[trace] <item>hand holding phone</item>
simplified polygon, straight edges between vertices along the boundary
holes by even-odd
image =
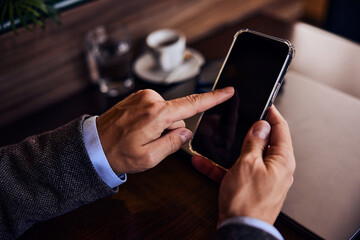
[[[241,146],[246,133],[257,120],[262,120],[266,119],[267,113],[275,98],[281,86],[283,79],[294,53],[294,49],[289,41],[284,40],[246,29],[242,29],[236,33],[232,44],[214,85],[213,89],[224,88],[222,87],[233,86],[235,90],[234,96],[226,102],[204,112],[198,123],[196,131],[190,145],[190,150],[195,153],[210,159],[214,163],[224,169],[229,169],[240,155]]]
[[[262,220],[267,222],[272,225],[279,213],[288,191],[293,181],[293,175],[295,167],[295,162],[289,129],[285,120],[276,109],[275,107],[271,107],[269,111],[267,122],[263,121],[258,121],[252,125],[245,138],[241,153],[236,162],[230,170],[226,172],[216,166],[203,157],[195,154],[192,158],[192,163],[197,170],[217,182],[221,182],[219,194],[219,215],[218,224],[229,218],[236,216],[246,216]]]

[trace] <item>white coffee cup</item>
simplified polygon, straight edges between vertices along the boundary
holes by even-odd
[[[148,35],[146,39],[146,44],[152,54],[155,61],[157,65],[157,67],[166,72],[170,71],[174,69],[182,63],[184,58],[184,53],[186,45],[186,40],[185,36],[181,33],[175,30],[169,29],[161,29],[153,32]]]

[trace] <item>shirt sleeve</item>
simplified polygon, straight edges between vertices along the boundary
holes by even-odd
[[[96,118],[99,116],[93,116],[83,121],[83,135],[84,139],[85,147],[88,153],[90,159],[96,171],[103,181],[111,188],[115,188],[125,182],[127,178],[126,174],[122,174],[118,175],[113,171],[106,157],[101,144],[98,133],[96,125]]]
[[[271,225],[268,223],[258,219],[247,217],[241,216],[238,216],[234,217],[224,220],[220,226],[220,228],[227,225],[232,224],[239,224],[251,226],[262,230],[272,235],[278,239],[280,240],[284,240],[284,239],[278,230],[272,225]]]

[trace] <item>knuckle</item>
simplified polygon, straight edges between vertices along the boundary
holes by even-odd
[[[179,140],[176,136],[172,135],[169,135],[168,139],[169,141],[170,149],[173,151],[177,150],[179,147]]]
[[[278,158],[279,161],[277,162],[281,163],[282,167],[283,170],[286,176],[292,176],[294,173],[296,165],[294,159],[295,158],[291,155],[287,155],[283,154],[284,155],[279,155]]]
[[[142,158],[141,164],[143,169],[148,169],[153,167],[157,164],[154,163],[156,162],[154,156],[155,155],[151,152],[146,152],[142,155],[141,160]]]
[[[139,90],[132,94],[133,96],[133,94],[137,95],[142,94],[142,93],[144,90],[145,89],[140,89],[142,90]]]
[[[246,151],[254,155],[255,151],[258,151],[258,149],[261,149],[263,152],[266,145],[264,144],[264,140],[257,137],[255,137],[251,136],[251,137],[246,138],[243,143],[243,148],[247,150]]]
[[[287,163],[288,164],[284,164],[284,171],[286,176],[292,176],[294,172],[292,167],[291,164]]]
[[[294,159],[292,157],[292,161],[289,161],[288,165],[287,163],[287,168],[290,173],[293,174],[295,172],[296,164]]]
[[[248,170],[252,170],[254,168],[254,164],[257,158],[257,157],[254,153],[250,152],[248,153],[246,153],[241,156],[241,163],[242,167],[244,167]]]
[[[128,99],[135,98],[139,96],[140,95],[141,96],[143,91],[145,90],[139,90],[131,94],[126,98]]]
[[[255,157],[255,154],[251,152],[244,154],[242,158],[242,160],[244,163],[248,163],[252,164],[255,160],[257,157],[256,155]]]
[[[288,170],[291,175],[293,175],[295,171],[296,167],[296,164],[294,163],[292,164],[288,164]]]
[[[163,103],[162,101],[161,112],[162,113],[161,118],[162,122],[164,122],[165,126],[169,126],[174,123],[173,122],[170,116],[171,116],[175,113],[173,111],[175,110],[172,102],[170,101],[164,101]]]
[[[146,97],[152,97],[152,96],[157,94],[154,90],[150,89],[146,89],[138,91],[141,92],[139,93]]]
[[[190,102],[189,103],[194,105],[195,104],[200,101],[201,97],[199,94],[191,94],[193,95],[189,95],[185,97],[186,101]]]
[[[161,102],[148,102],[145,107],[143,112],[145,116],[153,118],[159,116],[164,109],[164,104]]]
[[[147,89],[144,89],[140,90],[133,94],[136,100],[137,98],[139,102],[139,100],[142,101],[149,99],[151,94],[152,94],[151,91],[153,90]]]
[[[286,152],[285,152],[282,154],[281,155],[283,159],[281,162],[283,162],[284,167],[286,171],[290,173],[292,175],[294,173],[296,165],[295,160],[294,154],[291,152],[292,153]]]
[[[211,91],[207,93],[206,94],[211,97],[215,101],[216,105],[221,103],[223,102],[219,96],[217,90],[213,90],[215,91]]]
[[[283,180],[284,182],[288,182],[288,184],[289,182],[288,187],[290,187],[293,181],[293,172],[289,169],[287,169],[287,172],[286,170],[283,176]]]
[[[151,89],[142,89],[144,90],[140,90],[137,92],[135,93],[144,101],[148,101],[152,102],[157,101],[163,101],[163,98],[155,91]]]

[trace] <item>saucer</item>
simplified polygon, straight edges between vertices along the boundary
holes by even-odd
[[[173,70],[168,72],[165,72],[157,68],[156,69],[156,64],[151,54],[148,52],[143,53],[135,62],[133,66],[133,69],[136,75],[145,81],[156,84],[171,84],[181,82],[192,78],[197,75],[200,71],[201,66],[204,64],[205,60],[201,53],[194,49],[188,48],[185,50],[192,56],[188,59],[184,60],[184,62]]]

